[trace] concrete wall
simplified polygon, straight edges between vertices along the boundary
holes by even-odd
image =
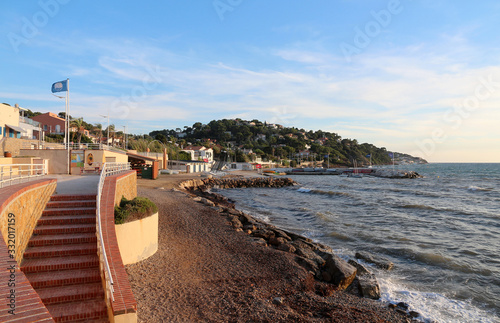
[[[67,150],[61,149],[39,149],[41,150],[33,149],[21,149],[21,155],[26,156],[31,156],[38,157],[42,159],[48,159],[49,161],[48,174],[67,174],[67,169],[69,160],[68,157]]]
[[[11,152],[13,156],[17,156],[21,155],[20,152],[24,145],[38,144],[40,142],[37,140],[31,140],[5,137],[1,142],[0,140],[0,156],[4,156],[4,152]],[[3,134],[3,130],[2,128],[2,132]]]
[[[122,197],[123,196],[129,200],[134,199],[137,195],[137,175],[135,171],[132,171],[118,178],[116,182],[115,197],[115,205],[119,205]]]
[[[131,264],[141,261],[155,254],[158,249],[158,212],[149,217],[131,222],[118,225],[115,225],[116,235],[119,248],[122,259],[124,265]]]
[[[15,239],[15,260],[20,264],[22,260],[24,252],[31,237],[34,229],[46,205],[56,188],[57,183],[55,179],[49,180],[41,180],[9,186],[4,188],[0,189],[0,229],[3,238],[7,246],[12,245],[11,237]]]

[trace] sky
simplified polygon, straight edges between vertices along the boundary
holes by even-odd
[[[58,113],[65,110],[64,101],[50,94],[51,84],[69,78],[70,114],[91,123],[107,124],[106,114],[118,130],[126,129],[128,133],[143,134],[155,130],[180,128],[217,119],[241,118],[247,120],[255,119],[305,129],[335,132],[341,136],[425,158],[431,162],[500,162],[500,1],[405,0],[363,1],[359,0],[275,1],[249,0],[113,1],[38,0],[0,3],[0,101],[37,111]]]

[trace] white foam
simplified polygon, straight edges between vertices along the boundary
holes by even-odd
[[[394,281],[390,276],[378,275],[377,278],[381,288],[382,301],[394,303],[403,302],[409,305],[409,309],[418,312],[421,316],[416,319],[425,322],[468,322],[497,323],[500,321],[493,313],[487,312],[474,306],[468,302],[453,300],[439,293],[415,291],[405,287],[403,284]]]
[[[300,187],[302,188],[297,189],[297,192],[306,193],[310,192],[313,190],[305,187]]]
[[[484,188],[477,186],[472,186],[474,185],[468,187],[469,192],[470,191],[490,191],[493,189],[489,188]]]

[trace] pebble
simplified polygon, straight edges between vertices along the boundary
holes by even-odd
[[[283,298],[281,297],[276,297],[273,299],[273,303],[276,305],[282,305],[283,303]]]

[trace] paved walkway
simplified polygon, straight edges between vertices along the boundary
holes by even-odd
[[[42,178],[53,178],[57,179],[57,186],[55,194],[73,194],[82,195],[93,194],[97,194],[97,188],[99,181],[99,175],[48,175]]]

